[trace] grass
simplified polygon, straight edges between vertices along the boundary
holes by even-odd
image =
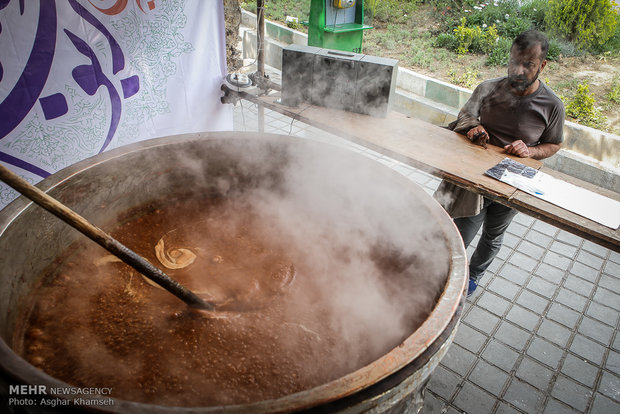
[[[543,24],[543,12],[548,0],[526,0],[521,7],[516,0],[487,0],[485,7],[473,0],[366,0],[366,22],[375,28],[364,32],[363,53],[371,55],[389,57],[399,60],[399,65],[431,77],[467,88],[472,89],[482,80],[505,75],[508,49],[515,33],[530,25]],[[620,134],[620,116],[617,115],[620,97],[620,47],[615,46],[599,53],[587,53],[565,40],[550,37],[550,59],[541,77],[558,94],[566,98],[565,105],[576,95],[578,84],[589,77],[589,73],[605,70],[610,71],[608,78],[598,82],[590,82],[590,90],[594,95],[596,106],[601,109],[609,121],[599,128],[613,133]],[[491,25],[495,25],[502,48],[495,47],[492,55],[471,52],[461,55],[449,48],[438,47],[437,36],[452,37],[453,29],[463,24],[462,17],[472,24],[478,25],[483,29],[477,33],[485,34]],[[265,9],[266,18],[284,23],[287,16],[297,17],[301,23],[309,18],[310,0],[266,0]],[[254,0],[246,0],[240,4],[247,10],[255,12],[256,5]],[[619,41],[614,38],[607,43],[618,46]],[[301,25],[297,30],[307,31],[307,27]],[[374,3],[375,10],[369,10]]]

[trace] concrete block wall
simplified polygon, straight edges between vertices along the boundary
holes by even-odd
[[[566,121],[564,129],[565,140],[562,149],[554,156],[544,160],[545,166],[613,191],[620,193],[620,136]],[[439,125],[444,126],[456,118],[458,111],[471,95],[473,91],[399,67],[396,90],[392,105],[393,110]],[[307,35],[277,23],[266,21],[265,64],[281,71],[282,49],[290,44],[307,45]],[[243,10],[241,31],[244,58],[256,58],[256,16]]]

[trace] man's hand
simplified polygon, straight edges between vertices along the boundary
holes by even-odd
[[[560,144],[544,143],[532,147],[528,147],[523,141],[517,140],[504,147],[506,153],[518,156],[524,158],[529,157],[537,160],[541,160],[549,157],[555,154],[560,148]]]
[[[472,128],[468,131],[466,135],[469,140],[472,141],[478,136],[481,134],[486,134],[488,135],[485,129],[482,125],[479,125]]]
[[[521,140],[517,140],[505,146],[504,145],[504,150],[509,154],[515,155],[519,157],[526,158],[531,156],[530,150],[528,146]]]
[[[468,139],[478,145],[483,146],[486,150],[487,146],[487,143],[489,139],[488,135],[485,129],[480,125],[468,130],[467,135]]]

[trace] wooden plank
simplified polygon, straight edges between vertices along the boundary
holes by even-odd
[[[510,204],[516,209],[541,220],[620,253],[620,229],[613,229],[586,218],[570,211],[521,191],[517,191],[509,200]],[[618,201],[620,201],[620,194],[614,192],[556,171],[543,167],[540,171],[562,180]]]
[[[524,159],[505,154],[501,148],[491,146],[487,149],[472,143],[462,135],[432,124],[391,111],[385,119],[355,113],[309,105],[304,105],[297,108],[290,108],[276,103],[277,97],[262,97],[258,99],[268,108],[303,122],[370,148],[378,152],[439,177],[447,179],[473,191],[501,198],[507,198],[515,191],[513,187],[484,175],[485,171],[507,157],[512,158],[536,169],[542,168],[542,162],[531,159]]]
[[[507,157],[568,182],[618,200],[618,194],[544,167],[541,161],[511,156],[504,153],[502,148],[490,146],[486,149],[472,143],[464,136],[432,124],[391,111],[385,119],[306,104],[296,108],[286,107],[277,102],[278,96],[268,96],[258,97],[241,92],[239,97],[261,104],[270,109],[338,136],[345,138],[383,154],[495,200],[541,220],[620,253],[620,229],[612,229],[516,189],[511,186],[484,175],[485,171]]]

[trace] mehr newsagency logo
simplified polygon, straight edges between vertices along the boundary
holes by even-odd
[[[51,407],[75,405],[78,406],[110,406],[115,402],[111,396],[112,388],[102,387],[49,387],[45,385],[9,385],[9,406],[47,406]]]

